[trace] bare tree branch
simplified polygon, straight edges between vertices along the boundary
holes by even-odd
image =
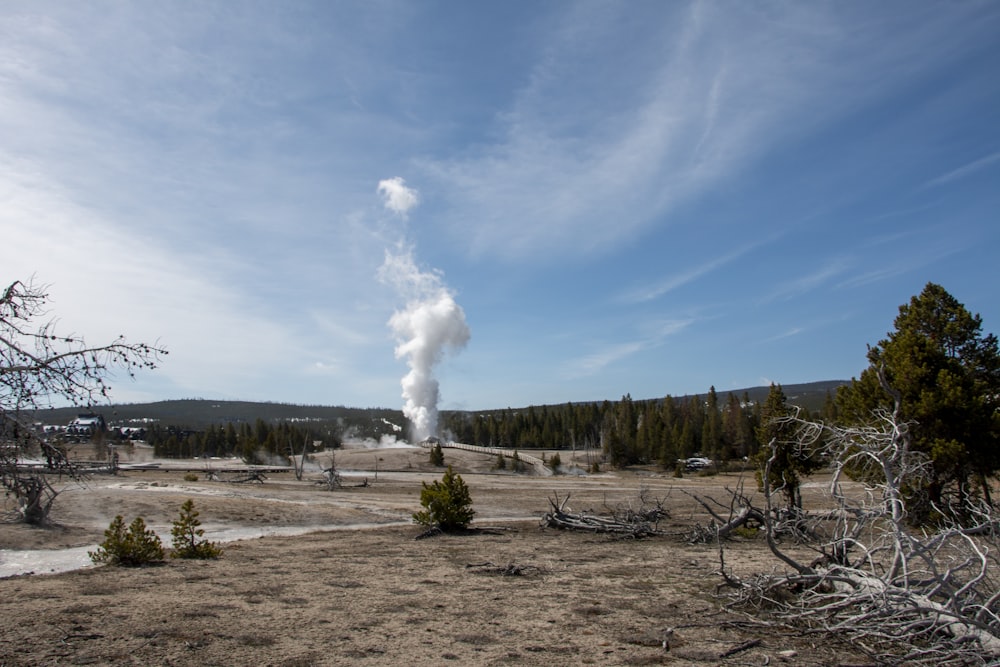
[[[961,525],[947,520],[933,530],[918,532],[907,526],[906,489],[926,475],[928,460],[910,447],[909,425],[900,420],[898,394],[886,386],[887,392],[897,397],[895,410],[874,413],[872,426],[843,428],[800,419],[798,415],[783,418],[794,430],[799,446],[814,448],[832,462],[834,472],[829,491],[835,509],[793,517],[815,541],[812,546],[821,556],[808,565],[787,553],[774,537],[783,526],[770,501],[775,490],[768,488],[769,471],[765,470],[764,507],[765,534],[772,552],[790,572],[738,579],[726,573],[720,540],[720,560],[725,585],[734,591],[734,604],[749,606],[774,619],[824,632],[846,633],[880,662],[915,664],[984,664],[1000,659],[1000,581],[997,575],[998,525],[988,504],[972,507],[964,513],[974,521]],[[865,484],[859,492],[846,492],[844,477],[848,471]]]
[[[15,281],[4,290],[0,299],[0,484],[17,499],[22,520],[32,523],[45,523],[58,492],[46,476],[55,474],[78,478],[78,472],[65,455],[32,428],[30,417],[36,410],[59,403],[90,407],[109,400],[111,388],[106,381],[116,371],[122,371],[132,378],[138,370],[155,368],[161,356],[168,353],[160,346],[129,342],[123,335],[108,344],[91,346],[80,336],[56,334],[54,321],[38,322],[46,314],[45,306],[48,296],[43,286]],[[41,469],[24,461],[34,450],[46,458],[46,465]]]

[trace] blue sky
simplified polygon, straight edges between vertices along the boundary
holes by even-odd
[[[442,408],[473,409],[704,392],[852,377],[865,368],[865,350],[891,330],[898,307],[932,280],[983,317],[986,332],[1000,331],[1000,4],[989,2],[554,2],[8,2],[0,5],[0,226],[4,238],[3,282],[31,277],[48,285],[59,329],[100,343],[122,334],[169,348],[161,369],[113,384],[119,402],[193,397],[400,408],[405,363],[388,320],[407,306],[407,296],[378,276],[387,256],[406,255],[460,306],[471,335],[465,347],[446,350],[436,368]],[[411,198],[395,206],[379,184],[393,178]]]

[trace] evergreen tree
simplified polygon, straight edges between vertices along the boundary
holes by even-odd
[[[97,550],[87,553],[93,562],[133,567],[144,565],[164,560],[164,551],[160,539],[152,530],[148,529],[143,519],[137,516],[126,530],[123,515],[117,515],[108,528],[104,531],[105,540],[99,545]]]
[[[705,416],[701,433],[701,451],[704,455],[717,460],[723,457],[723,440],[722,415],[719,407],[718,398],[715,387],[711,385],[705,407]]]
[[[429,459],[430,464],[439,467],[444,465],[444,454],[440,443],[436,443],[430,450]]]
[[[237,433],[231,421],[226,424],[224,440],[225,443],[223,453],[224,456],[230,456],[237,453],[239,443]]]
[[[751,454],[754,435],[749,413],[750,406],[742,404],[734,394],[729,392],[723,418],[723,437],[725,458],[742,458],[747,457]]]
[[[909,507],[917,522],[931,518],[932,506],[941,509],[953,500],[952,508],[961,512],[976,489],[991,503],[988,478],[1000,469],[1000,416],[1000,357],[996,335],[983,335],[981,316],[972,314],[941,286],[929,282],[920,294],[901,306],[894,321],[895,329],[868,352],[869,367],[856,379],[838,391],[837,404],[842,420],[851,423],[868,423],[877,409],[891,410],[895,400],[883,388],[878,374],[882,372],[890,388],[899,394],[902,420],[909,423],[913,447],[932,460],[931,478],[921,489],[914,489]]]
[[[766,467],[770,461],[768,484],[771,489],[780,489],[785,497],[789,509],[801,509],[801,476],[810,474],[821,465],[816,453],[802,448],[795,440],[793,427],[782,419],[794,413],[794,409],[787,405],[787,399],[780,385],[772,383],[768,396],[762,409],[762,417],[757,433],[759,448],[757,459],[759,466],[757,475],[759,484],[763,486]]]
[[[424,510],[414,513],[413,518],[416,523],[429,527],[436,527],[443,531],[463,529],[471,522],[475,513],[468,488],[460,476],[449,466],[441,481],[435,481],[429,485],[423,481],[420,501]]]
[[[193,501],[189,498],[181,507],[179,518],[172,523],[171,533],[173,550],[170,554],[172,558],[193,559],[214,559],[219,557],[223,551],[214,543],[203,538],[205,532],[198,517],[199,513],[194,507]]]

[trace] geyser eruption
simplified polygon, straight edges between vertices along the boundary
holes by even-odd
[[[395,253],[387,250],[383,264],[379,270],[379,278],[396,289],[406,300],[405,308],[394,313],[388,322],[398,342],[394,352],[397,358],[406,360],[410,370],[401,382],[405,402],[403,412],[413,425],[413,437],[417,442],[437,434],[439,385],[433,374],[434,367],[439,363],[447,349],[461,349],[471,337],[462,308],[455,302],[453,294],[444,283],[439,272],[422,272],[415,264],[412,249],[400,245]],[[385,208],[404,219],[419,200],[417,192],[407,186],[401,177],[379,181],[378,192],[383,197]]]
[[[401,382],[405,401],[403,412],[413,425],[413,437],[417,442],[437,434],[439,391],[439,384],[432,372],[447,349],[459,350],[468,342],[470,335],[463,310],[455,301],[452,293],[443,283],[438,273],[421,272],[415,264],[410,249],[398,254],[387,252],[379,274],[383,281],[396,287],[407,299],[407,305],[394,313],[388,322],[398,341],[395,352],[397,358],[406,360],[410,370]]]

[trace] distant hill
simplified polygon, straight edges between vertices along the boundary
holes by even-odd
[[[800,384],[781,385],[786,396],[788,403],[814,411],[822,409],[828,393],[835,396],[838,387],[850,384],[850,380],[832,380]],[[765,401],[770,390],[768,385],[744,389],[721,391],[716,391],[721,397],[732,393],[739,397],[746,391],[752,401],[761,403]]]
[[[198,429],[214,424],[239,423],[254,423],[258,418],[271,423],[285,421],[324,422],[330,421],[351,423],[383,418],[400,426],[406,422],[401,411],[384,408],[352,408],[340,406],[310,406],[279,403],[240,401],[223,401],[199,399],[180,399],[164,401],[96,407],[95,411],[104,415],[107,422],[116,425],[149,421]],[[38,412],[35,419],[50,424],[64,424],[86,409],[78,408],[56,408]]]
[[[180,399],[157,402],[116,405],[97,409],[109,424],[119,425],[149,420],[165,425],[175,425],[199,430],[212,424],[239,423],[254,423],[258,418],[271,423],[285,421],[334,422],[347,425],[387,421],[385,432],[392,432],[391,425],[403,426],[406,422],[401,410],[384,408],[353,408],[341,406],[301,405],[281,403],[195,399]],[[821,409],[828,393],[835,394],[837,387],[849,383],[845,380],[834,380],[782,386],[789,403],[814,411]],[[84,410],[77,408],[58,408],[38,412],[36,419],[48,424],[66,424]],[[764,402],[770,387],[760,386],[742,389],[717,391],[722,403],[730,392],[740,398],[746,393],[753,402]],[[480,410],[467,412],[488,413],[495,410]],[[675,396],[674,399],[685,399],[689,396]],[[662,400],[662,396],[645,400]],[[618,401],[619,396],[607,400]]]
[[[835,395],[838,387],[849,384],[849,380],[830,380],[781,386],[786,396],[788,403],[813,411],[821,410],[828,394]],[[765,402],[771,386],[758,386],[754,387],[729,390],[716,390],[720,403],[724,405],[727,395],[732,394],[739,398],[747,394],[751,402],[760,403]],[[525,409],[529,406],[512,407],[486,410],[470,411],[479,414],[485,414],[501,412],[507,408],[515,412]],[[702,393],[694,395],[671,395],[674,400],[683,402],[694,396],[704,397],[708,395],[708,390]],[[648,397],[643,399],[632,397],[635,402],[662,401],[664,396],[658,397]],[[601,403],[604,399],[597,401],[577,402],[581,404],[594,403]],[[612,403],[621,399],[621,397],[607,398]],[[451,413],[457,411],[445,411]],[[543,406],[533,406],[539,408]]]

